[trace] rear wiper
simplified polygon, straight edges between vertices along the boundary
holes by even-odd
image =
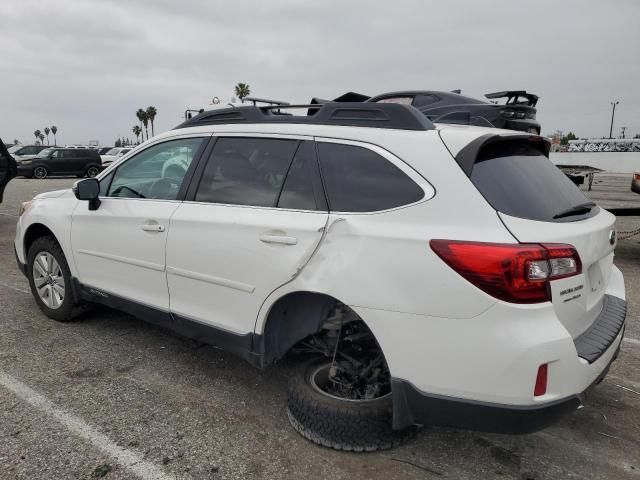
[[[586,202],[581,204],[576,205],[553,216],[553,219],[563,218],[568,216],[577,215],[590,212],[592,208],[597,205],[593,202]]]

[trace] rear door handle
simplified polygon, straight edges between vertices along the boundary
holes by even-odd
[[[154,232],[163,232],[165,231],[165,227],[164,225],[154,224],[145,224],[141,227],[143,231]]]
[[[259,240],[265,243],[274,243],[288,245],[297,245],[297,238],[288,236],[274,235],[264,234],[259,236]]]

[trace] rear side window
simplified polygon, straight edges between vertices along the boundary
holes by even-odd
[[[410,204],[420,200],[424,197],[424,192],[416,183],[397,167],[386,159],[369,149],[357,146],[331,143],[318,143],[318,149],[321,168],[331,210],[346,212],[371,212],[384,210]]]
[[[569,221],[583,218],[586,216],[562,216],[555,218],[561,213],[590,201],[542,152],[526,142],[511,142],[506,144],[503,142],[490,145],[481,151],[473,167],[470,178],[478,190],[495,209],[511,216],[540,221]],[[590,214],[595,214],[598,208],[593,208]]]
[[[195,197],[195,201],[213,203],[270,207],[275,207],[288,170],[299,143],[297,140],[271,139],[261,138],[222,137],[218,139],[205,169]]]

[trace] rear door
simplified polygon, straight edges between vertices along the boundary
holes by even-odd
[[[549,160],[539,145],[523,140],[493,143],[479,152],[470,174],[470,179],[487,200],[497,211],[504,224],[520,242],[533,243],[555,243],[570,244],[576,248],[582,263],[582,275],[551,281],[552,299],[556,313],[561,321],[574,338],[586,330],[593,322],[602,309],[602,303],[612,269],[615,243],[614,216],[594,204],[558,169]]]
[[[193,184],[185,202],[180,205],[171,219],[167,244],[167,274],[172,315],[197,321],[239,335],[252,332],[259,309],[266,297],[275,289],[293,279],[304,266],[319,244],[328,216],[312,142],[303,137],[270,137],[251,135],[251,137],[235,136],[219,137],[203,165],[199,180]]]
[[[0,140],[0,203],[2,202],[4,189],[10,180],[16,176],[17,172],[17,167],[15,161],[8,151],[1,139]]]

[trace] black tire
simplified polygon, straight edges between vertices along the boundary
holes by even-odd
[[[33,169],[33,173],[32,171],[34,177],[39,179],[43,179],[47,178],[48,174],[48,169],[43,166],[37,166]]]
[[[331,362],[325,358],[310,361],[291,378],[288,395],[288,416],[293,428],[305,438],[319,445],[343,451],[368,452],[393,448],[415,435],[416,427],[397,431],[392,429],[392,398],[391,394],[376,399],[364,401],[352,401],[335,397],[320,391],[311,381],[312,374],[323,366]]]
[[[38,306],[46,316],[57,321],[66,322],[73,320],[76,316],[84,310],[83,305],[75,305],[72,290],[72,277],[64,254],[58,242],[51,236],[38,237],[34,242],[29,249],[27,257],[27,274],[32,294]],[[51,308],[45,304],[38,293],[35,283],[34,276],[34,264],[36,257],[44,253],[48,253],[55,259],[59,266],[64,280],[64,297],[60,305],[56,308]]]

